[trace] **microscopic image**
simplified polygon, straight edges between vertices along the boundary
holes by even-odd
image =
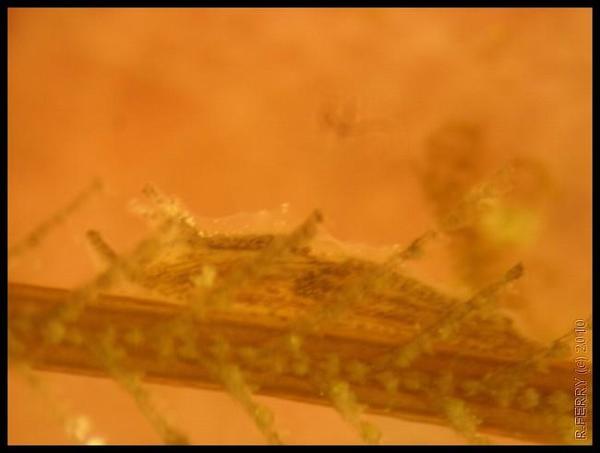
[[[8,141],[7,442],[12,445],[592,445],[592,8],[30,8],[10,7],[8,11]]]

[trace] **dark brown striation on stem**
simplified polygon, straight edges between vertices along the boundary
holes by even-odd
[[[209,372],[215,361],[214,330],[219,331],[231,351],[230,358],[238,363],[248,382],[258,387],[256,393],[319,404],[332,405],[325,395],[320,395],[306,379],[307,375],[327,375],[334,357],[339,369],[336,375],[351,384],[355,395],[369,412],[431,423],[448,424],[432,396],[440,393],[465,402],[473,414],[481,420],[480,431],[545,443],[563,443],[572,408],[556,406],[557,395],[572,395],[573,367],[566,360],[546,363],[546,370],[532,367],[519,375],[520,383],[511,398],[502,398],[501,388],[485,388],[485,376],[519,365],[541,347],[525,340],[512,329],[508,321],[477,319],[464,321],[459,332],[448,340],[438,342],[414,360],[409,369],[380,369],[371,365],[376,359],[411,339],[419,329],[414,325],[417,321],[424,327],[432,324],[457,302],[418,282],[394,273],[379,289],[361,294],[362,300],[342,315],[328,322],[326,331],[317,328],[303,337],[303,357],[309,366],[298,366],[299,359],[293,347],[273,349],[273,339],[293,337],[292,322],[303,316],[308,320],[320,304],[336,302],[332,294],[341,294],[350,281],[360,281],[361,275],[377,265],[357,260],[339,263],[329,262],[304,254],[296,254],[287,258],[252,284],[240,289],[227,309],[212,309],[204,319],[194,319],[194,334],[177,328],[177,320],[190,308],[177,302],[102,295],[88,304],[75,322],[48,321],[48,315],[72,296],[70,291],[10,283],[8,294],[11,357],[18,358],[20,351],[26,351],[27,359],[38,369],[84,374],[108,376],[106,370],[85,345],[110,337],[114,350],[132,369],[143,370],[143,379],[167,384],[207,388],[222,388]],[[222,255],[212,263],[229,261]],[[211,248],[212,257],[220,249]],[[221,253],[233,253],[229,248]]]

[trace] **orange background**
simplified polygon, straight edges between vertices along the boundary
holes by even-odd
[[[543,227],[533,244],[513,260],[523,260],[528,273],[523,285],[531,301],[517,313],[521,324],[533,338],[550,339],[569,329],[575,318],[586,318],[591,310],[591,9],[453,9],[252,10],[118,9],[14,9],[9,9],[8,242],[13,243],[71,199],[97,176],[105,182],[106,193],[94,198],[40,247],[10,269],[9,280],[69,288],[83,282],[97,271],[86,250],[83,233],[89,228],[97,228],[118,251],[126,251],[145,234],[144,223],[129,213],[126,205],[148,181],[181,199],[192,212],[208,218],[275,208],[288,201],[297,221],[317,206],[325,213],[327,229],[340,240],[378,245],[408,243],[431,225],[434,219],[415,171],[422,164],[426,140],[437,129],[452,121],[468,121],[482,128],[485,172],[490,175],[513,157],[536,159],[550,176],[555,191],[545,209]],[[110,443],[150,443],[158,441],[129,399],[113,382],[48,374],[44,380],[79,412],[90,414],[98,432]],[[152,387],[171,415],[199,443],[261,443],[253,425],[227,396],[210,392]],[[355,443],[357,437],[332,410],[267,399],[289,443]],[[11,376],[9,391],[9,442],[14,443],[67,442],[62,430],[21,381]],[[463,443],[462,439],[448,430],[376,417],[388,443]],[[331,116],[349,123],[348,134],[331,126]]]

